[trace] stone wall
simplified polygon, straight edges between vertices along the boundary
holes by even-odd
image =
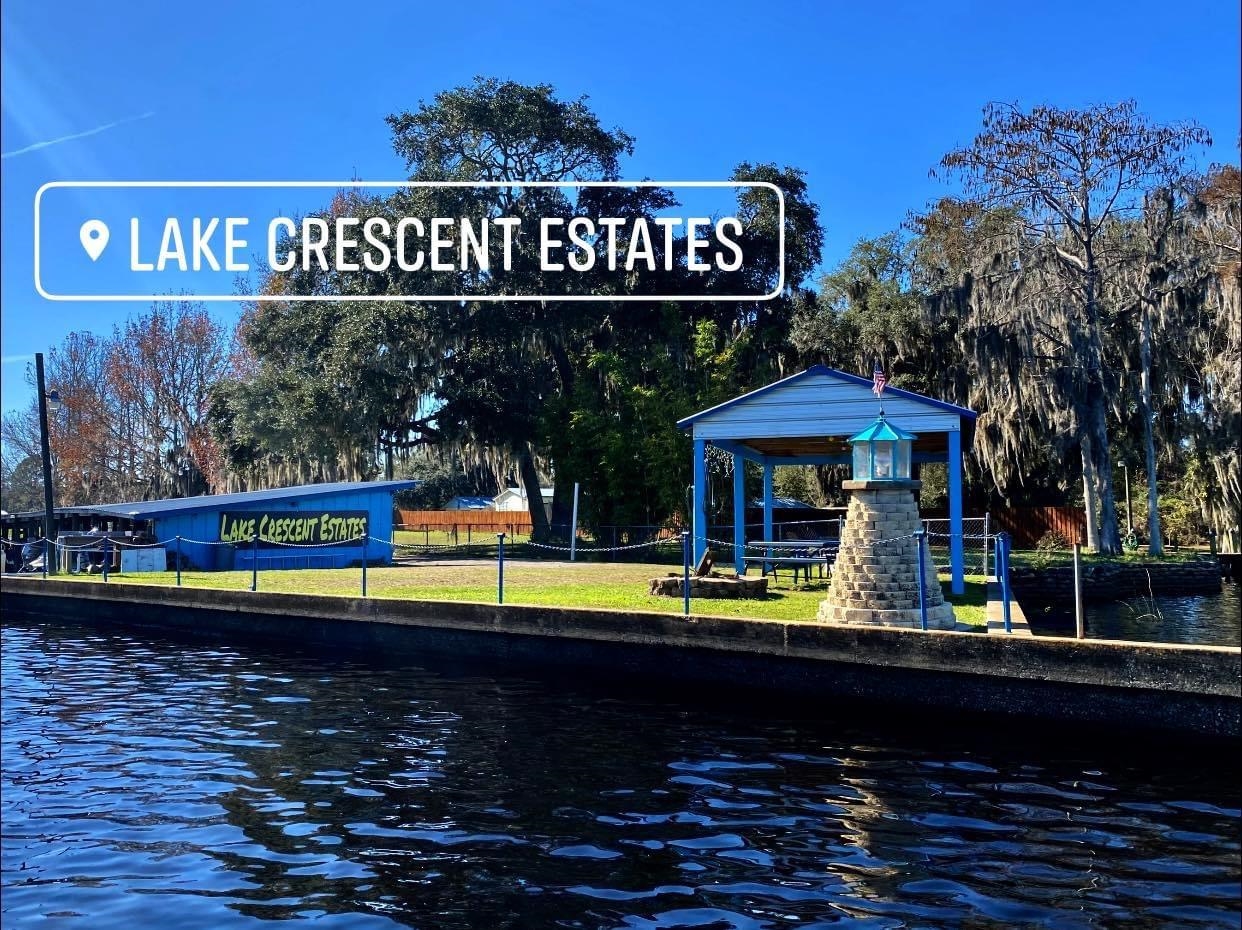
[[[1083,599],[1089,602],[1105,602],[1134,599],[1151,595],[1189,595],[1220,594],[1222,587],[1221,569],[1216,559],[1205,557],[1194,561],[1126,564],[1083,564]],[[1010,566],[1010,582],[1015,595],[1028,609],[1045,607],[1072,608],[1074,603],[1073,565],[1058,565],[1042,568],[1031,566]]]
[[[851,492],[848,514],[833,571],[829,594],[820,607],[818,617],[825,622],[919,628],[921,624],[918,541],[913,534],[922,527],[914,493],[922,483],[915,481],[870,482],[848,481],[842,485]],[[928,624],[930,629],[951,629],[956,625],[951,605],[944,602],[933,559],[924,558],[924,584]]]

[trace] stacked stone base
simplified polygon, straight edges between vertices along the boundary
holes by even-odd
[[[855,608],[834,604],[826,600],[819,606],[818,619],[823,622],[858,625],[897,627],[912,629],[921,629],[921,614],[919,609],[902,609],[882,610]],[[929,629],[955,629],[956,621],[952,605],[944,602],[934,607],[929,606],[927,612]]]
[[[734,575],[726,576],[696,576],[692,575],[690,579],[690,594],[692,598],[748,599],[762,598],[766,595],[768,581],[767,577],[749,578]],[[663,578],[654,578],[650,580],[649,591],[650,595],[684,597],[682,575],[670,575]]]
[[[848,481],[842,487],[853,492],[827,598],[821,604],[817,615],[821,621],[841,624],[921,628],[918,540],[913,536],[922,526],[914,494],[921,482],[907,480],[884,482]],[[928,629],[953,629],[956,624],[952,606],[944,601],[934,564],[929,557],[924,560],[923,588],[926,600]]]

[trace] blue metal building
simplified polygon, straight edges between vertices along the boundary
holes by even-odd
[[[150,534],[172,553],[180,536],[180,551],[190,566],[204,570],[249,570],[257,559],[259,569],[343,567],[366,560],[390,564],[393,550],[386,542],[392,538],[394,493],[418,485],[417,481],[381,481],[326,483],[230,494],[70,508],[83,514],[151,524]],[[372,537],[365,547],[358,537]]]

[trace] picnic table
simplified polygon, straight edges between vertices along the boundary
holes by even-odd
[[[809,582],[811,567],[818,567],[820,579],[824,576],[824,570],[833,564],[839,547],[839,539],[816,539],[763,540],[747,543],[749,549],[765,549],[764,555],[744,555],[744,564],[758,564],[764,577],[770,571],[776,580],[778,568],[791,568],[795,585],[799,569],[803,571],[804,579]]]

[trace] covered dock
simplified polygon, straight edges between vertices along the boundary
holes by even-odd
[[[964,407],[889,386],[877,399],[871,379],[818,365],[677,421],[693,438],[693,552],[696,563],[707,548],[707,447],[712,446],[733,455],[733,521],[735,564],[739,574],[744,573],[745,507],[744,462],[753,462],[762,467],[764,540],[772,539],[774,505],[773,476],[777,465],[850,465],[851,457],[846,439],[870,425],[882,408],[889,421],[918,436],[913,446],[913,464],[944,463],[948,466],[948,485],[952,592],[964,592],[964,563],[962,463],[963,445],[972,436],[976,414]]]

